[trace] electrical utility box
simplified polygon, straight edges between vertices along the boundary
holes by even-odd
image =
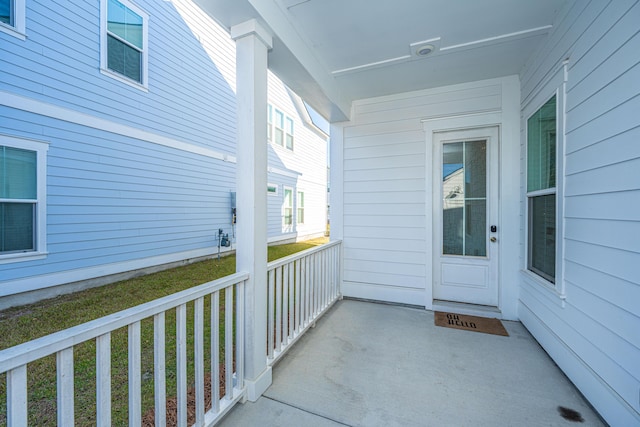
[[[237,215],[236,214],[236,192],[230,192],[230,196],[231,214],[231,222],[232,224],[236,224]]]

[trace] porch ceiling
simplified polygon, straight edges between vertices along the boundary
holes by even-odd
[[[507,0],[400,0],[396,1],[346,0],[193,0],[226,28],[253,18],[266,26],[274,34],[274,48],[269,54],[269,67],[289,86],[332,122],[347,119],[354,100],[503,76],[519,73],[526,61],[551,29],[555,16],[569,0],[543,0],[529,1]],[[427,44],[433,45],[435,51],[425,56],[416,55],[417,48]]]

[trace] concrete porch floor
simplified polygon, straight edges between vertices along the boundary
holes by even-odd
[[[350,300],[338,302],[284,357],[274,368],[272,385],[257,402],[237,405],[219,425],[224,426],[550,426],[600,426],[604,424],[572,384],[519,322],[502,321],[510,336],[506,337],[434,326],[434,312],[403,307]],[[577,411],[585,422],[570,422],[560,415],[559,406]]]

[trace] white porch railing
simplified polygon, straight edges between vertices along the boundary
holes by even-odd
[[[341,296],[340,289],[341,241],[337,241],[306,250],[272,262],[268,264],[268,278],[267,363],[272,366],[309,327],[314,326],[317,319],[325,313]]]
[[[245,395],[242,369],[244,362],[244,285],[249,275],[245,273],[238,273],[196,287],[7,349],[0,351],[0,375],[6,372],[7,394],[7,426],[26,426],[28,422],[27,383],[27,364],[51,355],[56,354],[57,425],[62,426],[74,426],[74,346],[95,339],[96,355],[96,426],[111,426],[112,420],[111,335],[117,329],[127,327],[128,334],[128,425],[133,426],[140,425],[142,416],[141,385],[143,374],[141,370],[141,322],[146,319],[153,318],[153,369],[155,413],[155,426],[166,426],[166,348],[165,313],[175,310],[176,325],[175,340],[176,354],[177,426],[187,426],[188,366],[194,365],[192,379],[195,390],[195,426],[211,425]],[[211,384],[211,408],[207,411],[205,407],[205,352],[210,360]],[[193,304],[193,336],[187,330],[187,304]],[[223,368],[225,375],[224,396],[219,396],[218,372]],[[220,342],[221,314],[224,325],[224,344]],[[220,343],[224,347],[224,362],[220,360]],[[210,328],[209,334],[205,334],[205,324]],[[187,348],[192,336],[193,348]],[[211,316],[205,322],[205,314]],[[211,307],[206,314],[205,306]],[[205,349],[207,340],[211,344]]]

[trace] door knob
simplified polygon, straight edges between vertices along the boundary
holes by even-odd
[[[491,237],[490,240],[492,242],[496,242],[497,240],[497,238],[495,237]]]

